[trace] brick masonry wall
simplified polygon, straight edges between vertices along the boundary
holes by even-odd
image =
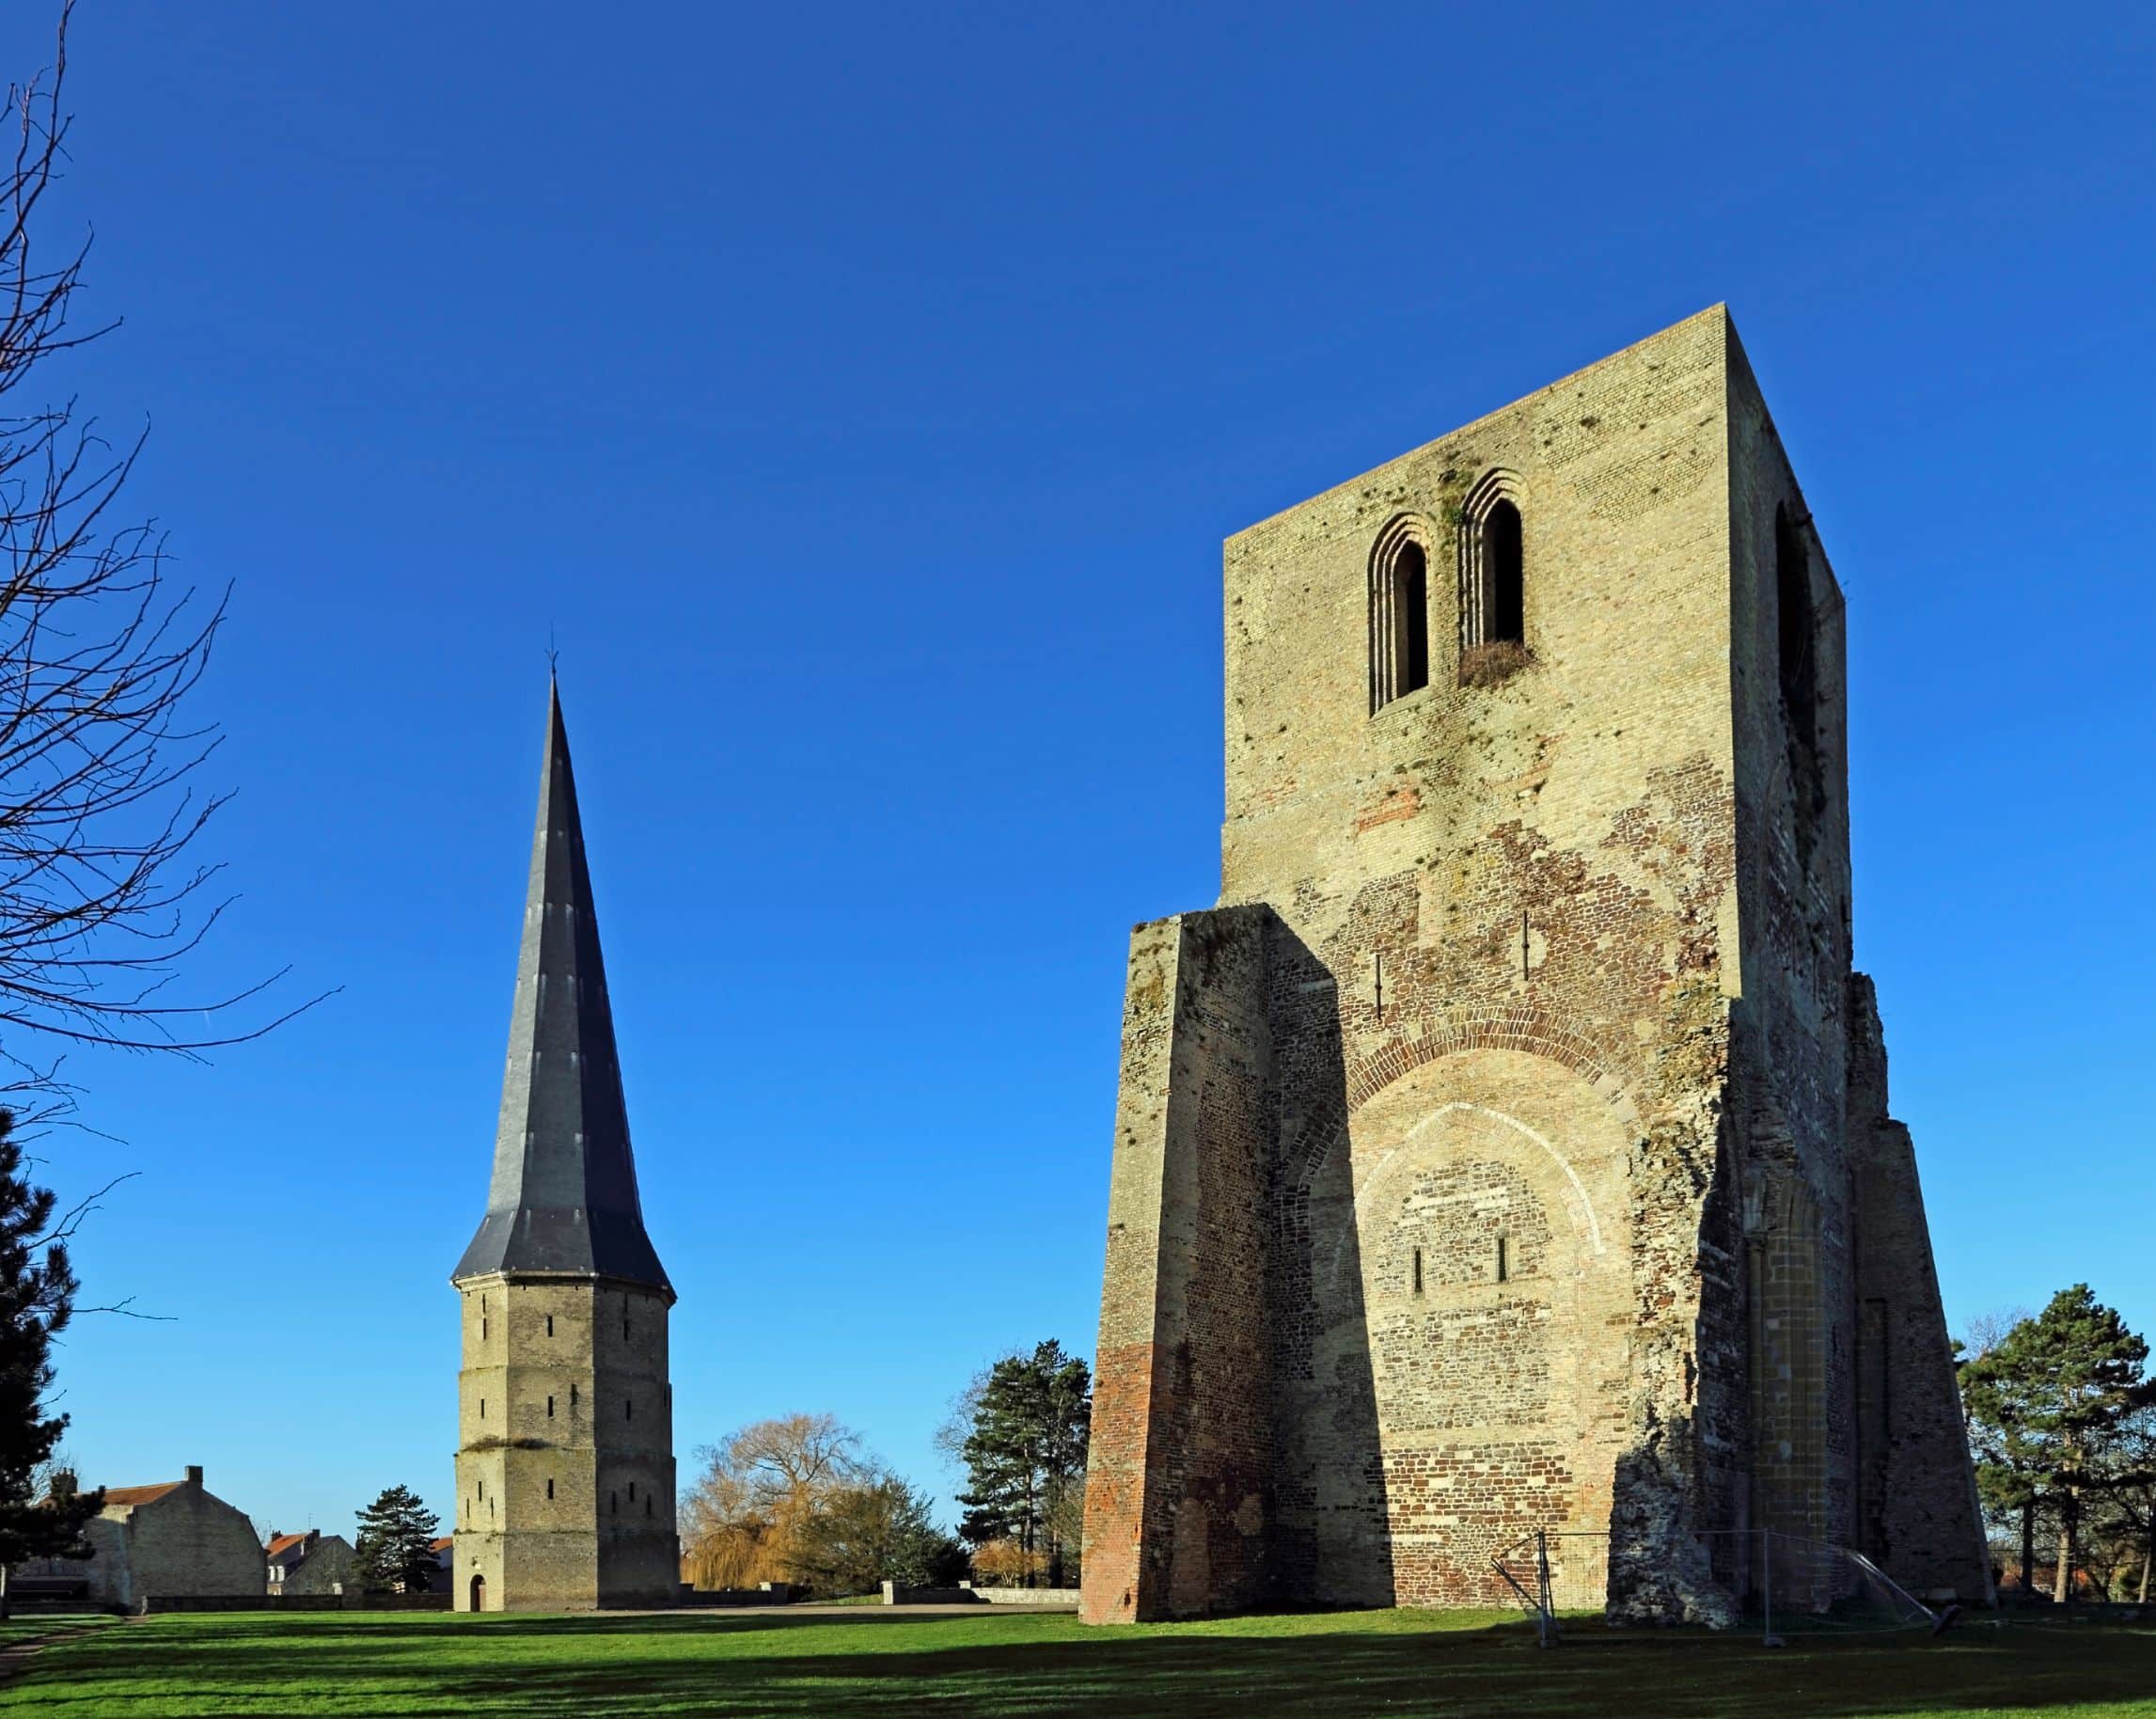
[[[1221,903],[1264,909],[1265,1337],[1272,1432],[1264,1593],[1298,1602],[1471,1601],[1491,1597],[1488,1552],[1537,1525],[1610,1529],[1613,1601],[1622,1614],[1727,1620],[1749,1571],[1709,1568],[1696,1532],[1762,1522],[1846,1541],[1854,1531],[1858,1459],[1852,1196],[1844,1112],[1849,906],[1840,599],[1724,313],[1718,308],[1229,540],[1225,555],[1227,812]],[[1187,1073],[1144,1038],[1172,1032],[1141,1008],[1135,950],[1099,1375],[1112,1450],[1101,1502],[1130,1475],[1174,1472],[1184,1447],[1172,1414],[1122,1411],[1159,1389],[1173,1316],[1164,1296],[1153,1325],[1119,1258],[1129,1189],[1142,1185],[1161,1235],[1186,1222],[1176,1183],[1136,1161],[1157,1134],[1126,1127],[1137,1086],[1149,1118],[1172,1114]],[[1526,521],[1525,666],[1492,686],[1460,683],[1468,508],[1501,482]],[[1427,554],[1430,684],[1373,710],[1372,617],[1384,613],[1372,547],[1408,537]],[[1773,512],[1780,501],[1800,518],[1817,632],[1811,746],[1794,749],[1777,659]],[[1140,1538],[1087,1572],[1110,1583],[1157,1550],[1152,1511],[1118,1506],[1094,1517]],[[1172,1612],[1244,1601],[1204,1585],[1169,1586]],[[1767,1235],[1758,1213],[1797,1213],[1805,1228]]]
[[[569,1280],[488,1278],[461,1285],[464,1364],[460,1377],[453,1593],[458,1610],[469,1608],[472,1576],[484,1576],[486,1610],[568,1610],[671,1604],[679,1585],[666,1297],[645,1287]]]
[[[1271,1452],[1265,1300],[1265,1070],[1268,1053],[1262,1001],[1266,913],[1245,910],[1187,915],[1137,927],[1132,935],[1087,1502],[1084,1615],[1093,1621],[1141,1619],[1249,1604],[1261,1595]]]
[[[1952,1589],[1964,1598],[1994,1598],[1954,1369],[1910,1132],[1889,1115],[1886,1052],[1873,984],[1860,973],[1850,983],[1849,1122],[1859,1216],[1855,1271],[1864,1334],[1860,1344],[1860,1542],[1890,1570],[1919,1592]]]

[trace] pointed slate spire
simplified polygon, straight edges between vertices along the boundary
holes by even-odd
[[[606,1277],[671,1289],[643,1225],[590,884],[559,691],[550,684],[549,722],[488,1211],[453,1275],[453,1281],[496,1272]]]

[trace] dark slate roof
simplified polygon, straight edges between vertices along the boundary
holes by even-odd
[[[453,1281],[496,1272],[613,1277],[672,1291],[642,1221],[590,882],[586,861],[569,749],[558,693],[550,687],[549,723],[493,1175],[486,1215],[452,1275]]]

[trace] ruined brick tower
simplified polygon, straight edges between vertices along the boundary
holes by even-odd
[[[486,1216],[451,1277],[463,1303],[453,1601],[460,1610],[567,1610],[670,1604],[679,1591],[667,1324],[674,1295],[643,1225],[590,885],[559,698],[551,691],[548,728],[500,1118]]]
[[[1852,970],[1842,597],[1728,317],[1719,307],[1229,540],[1225,549],[1226,801],[1220,905],[1136,928],[1128,969],[1087,1511],[1083,1614],[1093,1621],[1170,1616],[1268,1602],[1465,1604],[1498,1601],[1490,1553],[1537,1527],[1608,1532],[1609,1603],[1620,1616],[1723,1620],[1763,1573],[1783,1596],[1832,1600],[1818,1565],[1760,1569],[1756,1528],[1865,1551],[1909,1586],[1989,1593],[1971,1473],[1909,1135],[1887,1112],[1884,1051],[1870,981]]]

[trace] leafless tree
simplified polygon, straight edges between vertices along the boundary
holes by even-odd
[[[183,714],[225,615],[225,595],[207,599],[169,579],[165,539],[155,523],[124,523],[118,507],[143,437],[111,443],[71,399],[51,393],[54,361],[112,325],[78,328],[72,318],[89,241],[48,247],[49,198],[65,163],[69,119],[62,106],[70,0],[66,0],[53,69],[8,91],[12,166],[0,166],[0,1099],[28,1122],[68,1108],[58,1061],[70,1042],[191,1054],[260,1035],[296,1011],[228,1013],[283,975],[211,998],[176,999],[165,988],[227,906],[213,886],[220,867],[199,859],[196,841],[227,797],[198,782],[219,733]]]

